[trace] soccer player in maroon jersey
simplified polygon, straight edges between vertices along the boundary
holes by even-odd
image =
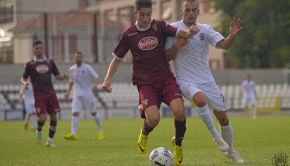
[[[57,121],[56,113],[61,111],[60,109],[57,97],[51,81],[51,76],[53,73],[57,80],[61,80],[68,79],[68,74],[61,75],[58,70],[53,60],[46,58],[43,54],[43,45],[41,41],[35,41],[33,45],[34,58],[26,64],[22,79],[21,80],[25,87],[28,87],[29,83],[27,79],[30,75],[32,85],[33,87],[35,102],[36,113],[39,118],[37,124],[38,124],[37,129],[36,135],[38,144],[41,144],[41,134],[42,128],[46,120],[47,114],[51,115],[50,116],[50,121],[49,136],[46,145],[48,147],[54,147],[55,145],[52,140],[56,131]]]
[[[110,83],[110,79],[116,71],[122,59],[129,50],[130,50],[133,55],[133,69],[132,80],[133,84],[137,86],[139,93],[139,106],[141,117],[145,119],[138,141],[138,151],[142,154],[146,153],[147,149],[147,142],[149,133],[156,127],[159,122],[160,118],[159,108],[162,102],[166,103],[171,109],[175,118],[175,139],[173,140],[174,146],[174,161],[176,165],[181,165],[183,157],[182,148],[182,142],[186,128],[186,117],[182,98],[174,77],[170,70],[169,65],[165,58],[164,53],[165,41],[167,36],[176,36],[186,38],[190,38],[200,30],[194,25],[187,30],[180,30],[171,26],[160,20],[151,19],[152,11],[152,4],[151,0],[136,0],[134,13],[137,19],[136,24],[128,28],[123,34],[119,43],[112,54],[113,54],[114,58],[111,62],[106,76],[103,83],[102,88],[107,92],[111,92],[112,90]]]

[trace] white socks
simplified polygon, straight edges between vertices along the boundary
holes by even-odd
[[[77,131],[79,123],[79,116],[72,116],[72,127],[71,125],[72,129],[72,133],[75,137],[77,135]]]
[[[30,114],[26,113],[24,121],[25,124],[27,124],[29,120],[30,116]]]
[[[96,113],[96,116],[94,118],[95,121],[98,126],[99,130],[99,132],[102,132],[103,130],[101,120],[101,116],[100,118],[99,113]]]
[[[208,105],[206,105],[202,107],[198,107],[198,111],[199,115],[203,122],[206,126],[210,132],[213,138],[215,138],[219,137],[219,134],[215,126],[209,110]]]
[[[228,152],[231,153],[233,152],[233,129],[230,123],[229,124],[228,126],[220,126],[221,135],[224,140],[229,146]]]

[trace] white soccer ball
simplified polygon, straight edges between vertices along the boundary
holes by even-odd
[[[166,148],[162,147],[157,147],[159,148],[156,148],[150,153],[149,158],[149,165],[152,166],[173,166],[174,164],[173,159],[173,155],[171,151]]]

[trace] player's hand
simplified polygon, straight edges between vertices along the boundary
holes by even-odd
[[[92,91],[96,91],[98,89],[97,84],[94,84],[92,87]]]
[[[63,77],[65,80],[69,79],[69,75],[68,74],[64,74]]]
[[[28,89],[29,83],[27,82],[25,82],[24,87],[26,89]]]
[[[22,104],[23,103],[23,99],[19,99],[19,103]]]
[[[69,99],[70,93],[66,93],[64,96],[64,99],[67,100]]]
[[[102,89],[107,92],[109,93],[112,92],[111,83],[110,85],[110,80],[106,79],[105,79],[102,85]]]
[[[239,33],[243,28],[243,26],[241,26],[242,21],[240,20],[242,19],[234,17],[232,20],[231,24],[230,25],[230,31],[232,35],[237,35],[237,33]]]
[[[191,37],[190,38],[194,35],[198,33],[200,31],[199,28],[198,29],[196,25],[192,25],[189,29],[190,35]]]

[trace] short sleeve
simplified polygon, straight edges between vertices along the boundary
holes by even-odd
[[[127,40],[126,35],[124,32],[120,40],[113,53],[112,54],[115,58],[120,59],[122,59],[126,54],[129,50],[129,45],[127,44]]]
[[[96,79],[99,77],[98,75],[91,66],[88,65],[88,71],[90,75],[91,78]]]
[[[30,68],[29,63],[26,63],[26,64],[24,68],[24,72],[22,77],[26,79],[27,79],[30,74]]]
[[[53,60],[50,60],[52,69],[52,74],[53,72],[54,76],[58,76],[60,73]]]
[[[208,26],[208,32],[207,34],[209,43],[213,46],[217,48],[219,48],[215,45],[220,41],[224,39],[224,38],[220,33],[214,30],[213,29],[211,26]]]
[[[177,36],[178,32],[179,32],[178,28],[175,27],[171,25],[166,23],[165,21],[161,21],[160,25],[161,23],[162,33],[163,31],[166,36],[170,36],[172,37]]]

